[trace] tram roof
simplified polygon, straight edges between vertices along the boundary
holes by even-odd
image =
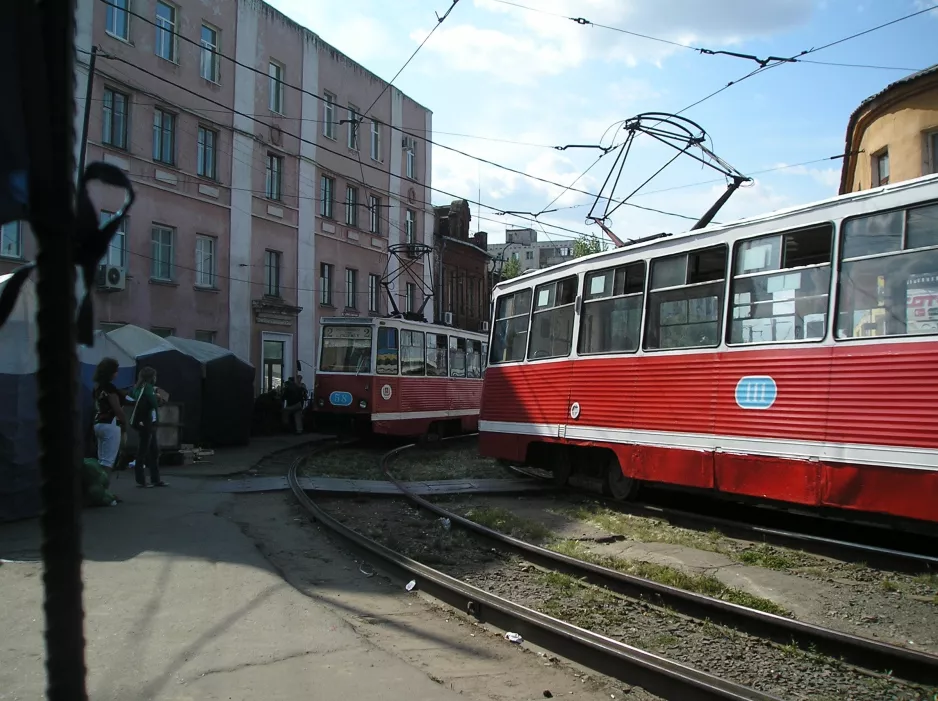
[[[716,234],[727,233],[744,227],[754,229],[753,235],[766,234],[786,226],[799,227],[817,224],[833,219],[860,214],[870,210],[869,202],[888,197],[882,208],[908,206],[910,198],[916,201],[938,197],[938,174],[931,174],[914,179],[871,189],[840,195],[814,202],[773,211],[769,213],[672,235],[661,235],[640,239],[634,243],[566,261],[548,268],[530,270],[496,285],[496,289],[509,289],[528,281],[571,270],[583,264],[628,255],[636,252],[659,249],[692,249],[694,244],[715,238]],[[915,200],[914,195],[920,189],[926,189],[926,195]],[[825,213],[810,220],[808,215]],[[831,209],[844,209],[839,213],[830,213]]]

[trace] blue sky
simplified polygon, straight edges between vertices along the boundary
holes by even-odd
[[[549,146],[573,143],[598,143],[608,126],[642,112],[676,112],[758,66],[738,58],[701,55],[695,51],[592,26],[583,26],[546,12],[575,17],[680,43],[757,55],[794,55],[938,3],[925,0],[517,0],[545,12],[533,12],[493,0],[462,0],[394,84],[434,113],[434,141],[551,181],[569,185],[596,159],[597,151],[556,151]],[[788,63],[743,81],[684,114],[707,130],[717,154],[744,173],[822,159],[843,152],[846,121],[859,102],[912,71],[938,63],[938,9],[805,57],[816,61],[898,67],[906,71]],[[267,0],[271,4],[386,80],[393,76],[447,8],[450,0],[360,0],[353,4],[322,0]],[[563,190],[434,147],[432,186],[473,199],[507,211],[540,211]],[[755,176],[755,185],[737,193],[716,218],[722,222],[836,195],[841,163],[836,159]],[[721,181],[681,188],[720,176],[683,157],[644,188],[663,192],[634,196],[634,203],[692,216],[701,215],[723,190]],[[549,224],[599,235],[597,227],[583,223],[592,198],[567,191],[554,206],[567,208],[541,217],[540,237],[559,241],[574,236]],[[612,217],[612,228],[621,238],[687,229],[688,221],[624,207]],[[673,155],[646,137],[637,141],[617,194],[624,195]],[[482,208],[480,222],[473,207],[473,228],[488,231],[492,242],[503,240],[504,228],[529,224]],[[578,183],[576,187],[596,193],[613,162],[609,155]],[[433,202],[442,204],[451,198],[437,193]],[[508,144],[494,138],[535,145]]]

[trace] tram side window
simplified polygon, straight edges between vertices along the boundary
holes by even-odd
[[[481,345],[482,349],[481,356],[481,366],[483,375],[488,364],[488,343],[482,341]]]
[[[450,373],[451,377],[465,378],[467,375],[467,358],[466,339],[450,336],[449,339],[449,351]]]
[[[399,354],[398,343],[398,332],[397,328],[391,327],[379,327],[377,339],[377,348],[376,373],[380,375],[398,375]]]
[[[828,303],[830,290],[833,226],[828,223],[806,229],[737,242],[734,255],[734,273],[731,292],[732,311],[728,343],[735,344],[821,340],[826,336]]]
[[[727,246],[719,246],[657,259],[651,262],[651,281],[647,305],[645,349],[668,349],[718,346],[720,339],[722,307],[725,285]]]
[[[425,372],[425,347],[424,332],[413,331],[402,329],[400,333],[401,341],[400,351],[401,355],[401,374],[405,376],[423,376]]]
[[[572,347],[575,304],[577,292],[577,276],[572,276],[535,287],[534,304],[531,326],[531,334],[527,359],[541,359],[568,356]]]
[[[841,339],[905,335],[938,335],[938,203],[926,206],[865,216],[846,221],[842,228],[841,262],[838,289],[836,338]]]
[[[587,274],[585,278],[578,347],[578,354],[633,352],[638,349],[641,326],[645,280],[645,262],[641,261],[616,268],[612,268]]]
[[[517,292],[503,295],[499,297],[496,306],[495,323],[492,336],[490,364],[495,364],[523,360],[527,346],[528,326],[532,292],[530,288]]]
[[[482,365],[484,357],[484,348],[485,344],[480,341],[470,339],[466,341],[466,376],[470,378],[482,378]]]
[[[426,333],[426,375],[430,376],[447,377],[447,336],[443,334]]]

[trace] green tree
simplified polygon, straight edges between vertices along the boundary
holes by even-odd
[[[509,257],[507,261],[503,264],[501,272],[501,280],[505,280],[513,278],[519,275],[521,271],[520,262],[516,257]]]
[[[573,244],[573,258],[585,256],[604,251],[606,250],[606,243],[597,237],[582,235]]]

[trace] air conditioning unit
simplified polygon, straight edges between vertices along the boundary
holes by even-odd
[[[444,313],[444,324],[449,326],[453,326],[453,313],[448,311]]]
[[[99,266],[96,278],[96,283],[99,290],[116,291],[124,290],[126,281],[126,271],[122,267],[104,264]]]
[[[489,332],[489,321],[482,321],[481,324],[481,331],[486,333]]]

